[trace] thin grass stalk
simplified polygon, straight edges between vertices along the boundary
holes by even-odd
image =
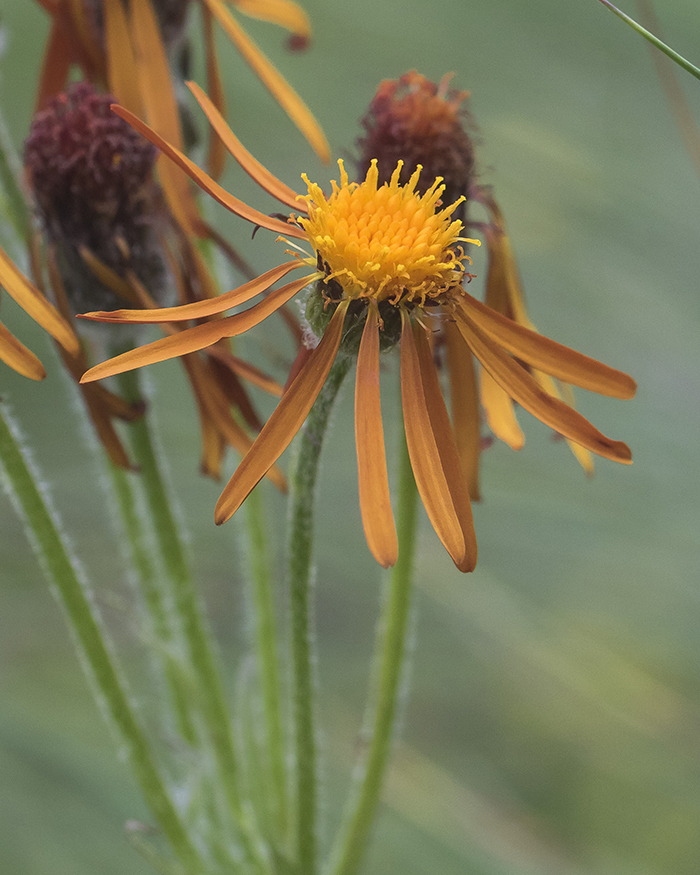
[[[217,775],[245,853],[258,871],[267,872],[269,867],[259,843],[250,812],[244,807],[240,791],[240,773],[232,732],[232,725],[227,706],[221,676],[216,663],[209,630],[198,601],[177,522],[175,518],[147,421],[146,416],[130,425],[131,443],[149,508],[156,538],[169,582],[172,587],[172,606],[186,645],[204,721],[212,746],[217,765]],[[142,401],[137,370],[120,375],[120,384],[127,401]]]
[[[317,766],[317,739],[315,705],[314,661],[312,657],[312,618],[310,589],[315,489],[322,445],[333,404],[351,362],[350,357],[338,356],[310,413],[300,438],[297,458],[291,482],[291,505],[289,567],[291,630],[292,694],[295,755],[295,792],[294,805],[297,867],[300,875],[315,875],[317,868],[317,829],[318,807]]]
[[[246,501],[245,508],[249,548],[251,601],[253,617],[255,652],[261,688],[264,719],[271,785],[274,821],[278,836],[284,841],[288,829],[289,817],[288,783],[286,765],[286,754],[282,715],[279,660],[277,644],[278,636],[270,566],[270,551],[266,531],[264,510],[260,489],[256,487]]]
[[[417,492],[404,435],[402,431],[397,512],[398,560],[389,575],[378,630],[371,675],[371,692],[365,722],[369,742],[364,756],[355,769],[355,782],[346,806],[344,818],[338,833],[325,871],[330,875],[353,875],[358,871],[366,849],[381,792],[394,734],[400,690],[405,671],[411,598],[417,517]]]
[[[94,686],[96,696],[125,750],[134,775],[148,805],[175,853],[191,873],[204,873],[205,867],[176,809],[149,743],[129,700],[128,690],[110,646],[85,580],[64,541],[56,515],[47,503],[45,487],[39,480],[19,439],[16,427],[11,426],[0,408],[0,455],[8,489],[23,517],[29,538],[49,577],[56,595],[63,607],[85,667]]]

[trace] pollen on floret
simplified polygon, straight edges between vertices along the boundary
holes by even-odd
[[[308,190],[305,198],[309,217],[299,219],[318,255],[327,268],[326,280],[337,280],[348,298],[374,298],[379,301],[423,303],[426,298],[436,299],[462,282],[464,255],[458,246],[463,228],[461,221],[450,219],[460,200],[444,209],[437,209],[444,187],[437,179],[423,195],[416,190],[422,168],[418,167],[404,186],[399,183],[402,166],[400,160],[388,183],[378,185],[377,161],[372,161],[363,183],[350,182],[341,159],[339,163],[341,183],[333,182],[331,193],[327,198],[318,185],[304,177]]]

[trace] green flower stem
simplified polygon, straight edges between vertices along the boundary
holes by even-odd
[[[396,719],[397,706],[407,650],[406,641],[411,602],[412,576],[417,516],[417,491],[404,436],[402,436],[399,494],[397,510],[398,560],[390,575],[377,634],[377,642],[372,669],[372,693],[365,722],[369,737],[368,748],[358,770],[356,784],[346,807],[345,817],[335,842],[326,871],[331,875],[350,875],[357,872],[365,851],[379,798],[388,760]]]
[[[136,500],[133,481],[136,475],[119,468],[107,459],[108,466],[135,572],[151,625],[152,635],[157,644],[163,663],[163,670],[172,700],[177,728],[185,741],[191,746],[196,746],[196,731],[192,711],[192,683],[187,677],[185,668],[174,654],[177,648],[176,632],[170,619],[158,578],[158,572],[147,542],[147,530]]]
[[[292,688],[296,776],[295,799],[296,852],[299,875],[314,875],[317,868],[317,770],[313,667],[311,648],[310,582],[313,533],[313,508],[317,475],[323,439],[333,404],[351,362],[349,357],[339,356],[332,367],[328,377],[310,413],[300,439],[298,454],[291,485],[290,551],[289,560],[291,628]]]
[[[600,2],[608,8],[615,14],[649,42],[665,54],[672,60],[696,78],[700,80],[700,69],[688,61],[639,24],[633,19],[624,13],[608,0],[600,0]]]
[[[199,701],[216,760],[218,776],[233,820],[236,824],[247,856],[263,869],[267,868],[261,859],[254,839],[249,817],[243,806],[241,798],[239,769],[223,687],[212,649],[209,632],[198,602],[177,523],[171,509],[170,502],[151,437],[146,416],[130,425],[131,443],[153,522],[155,533],[172,591],[173,607],[186,643]],[[137,370],[120,375],[120,385],[128,401],[141,401]]]
[[[21,509],[31,539],[47,571],[62,604],[84,662],[95,685],[97,695],[126,750],[131,767],[147,803],[175,852],[191,873],[204,873],[204,866],[176,810],[149,744],[130,703],[125,683],[121,677],[85,584],[67,550],[54,514],[49,508],[18,439],[0,410],[0,455],[10,491]]]
[[[245,502],[245,509],[249,543],[251,596],[253,609],[255,645],[261,684],[271,778],[275,823],[279,835],[285,837],[288,826],[288,804],[285,744],[282,719],[280,677],[277,644],[277,632],[270,570],[268,541],[266,535],[265,519],[260,489],[256,488]]]

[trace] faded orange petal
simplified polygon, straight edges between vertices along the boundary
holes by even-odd
[[[304,422],[326,379],[338,352],[348,301],[343,301],[338,306],[318,346],[311,354],[302,371],[287,390],[255,441],[252,448],[243,459],[221,495],[215,509],[215,522],[221,525],[233,515],[256,485],[285,450]]]
[[[480,499],[479,479],[479,465],[481,446],[479,399],[476,379],[476,372],[472,353],[456,327],[451,321],[445,324],[447,359],[450,381],[450,398],[455,437],[458,451],[471,499],[475,501]]]
[[[355,397],[355,434],[358,469],[360,507],[367,544],[374,558],[385,568],[395,565],[398,555],[398,544],[391,504],[381,411],[379,369],[379,313],[375,301],[370,303],[357,359]]]
[[[225,95],[218,60],[212,14],[206,5],[201,4],[203,32],[204,36],[207,78],[207,90],[218,112],[223,116],[225,112]],[[226,154],[225,148],[220,138],[212,131],[210,133],[207,166],[210,175],[215,179],[219,179],[224,169]]]
[[[6,254],[0,247],[0,284],[31,318],[43,328],[67,350],[73,354],[77,354],[79,347],[79,341],[70,326],[43,295],[29,281],[16,267]]]
[[[483,332],[508,352],[530,365],[561,380],[603,395],[624,399],[632,398],[636,391],[636,383],[630,376],[567,347],[505,317],[485,305],[465,292],[460,302],[464,311]]]
[[[474,570],[477,560],[477,545],[469,493],[457,447],[440,386],[431,348],[428,342],[425,328],[414,322],[413,333],[426,403],[432,429],[444,473],[463,535],[466,549],[464,560],[455,563],[460,571],[467,572]]]
[[[243,333],[256,325],[289,300],[307,284],[309,278],[303,278],[287,285],[273,292],[261,302],[243,313],[199,325],[180,331],[173,335],[128,351],[92,368],[83,375],[81,382],[88,382],[121,373],[125,371],[195,352],[217,343],[220,339],[233,337]]]
[[[115,104],[112,109],[169,157],[180,167],[209,195],[228,210],[252,223],[284,235],[307,240],[307,234],[296,225],[285,223],[264,214],[250,207],[229,193],[196,165],[179,150],[171,145],[147,125],[126,109]]]
[[[324,134],[319,125],[306,105],[299,96],[264,55],[255,43],[245,32],[220,0],[203,0],[224,29],[245,60],[305,137],[322,161],[326,162],[330,161],[330,150]]]
[[[230,352],[218,346],[212,346],[206,350],[207,355],[211,356],[224,364],[234,373],[266,392],[279,397],[283,394],[282,386],[275,380],[256,367],[234,355]]]
[[[303,9],[297,4],[288,0],[230,0],[239,11],[251,17],[270,22],[281,26],[296,35],[308,39],[311,32],[308,17]]]
[[[467,550],[461,524],[456,512],[431,423],[413,334],[408,316],[402,310],[401,365],[401,392],[406,439],[411,463],[418,490],[432,525],[441,541],[458,567],[465,561]]]
[[[72,61],[71,42],[60,19],[57,17],[53,20],[44,54],[37,93],[35,111],[43,110],[48,104],[50,100],[64,89]]]
[[[305,205],[298,194],[278,179],[253,156],[240,142],[210,99],[196,83],[190,81],[186,84],[200,105],[214,129],[228,150],[244,170],[265,190],[281,202],[286,204],[293,209],[304,211]]]
[[[178,106],[173,87],[168,60],[151,0],[140,0],[130,4],[132,41],[134,45],[140,86],[148,120],[155,130],[178,150],[183,150],[183,143]],[[191,235],[201,233],[201,223],[192,193],[186,180],[175,166],[161,157],[157,163],[161,183],[169,208],[182,228]]]
[[[573,441],[602,456],[626,464],[631,463],[631,452],[626,444],[606,437],[581,415],[558,399],[547,394],[528,373],[525,369],[496,346],[464,312],[457,310],[456,314],[457,324],[466,341],[484,366],[501,386],[513,399],[543,422]]]
[[[121,0],[104,0],[103,7],[107,61],[108,88],[120,104],[139,115],[144,113],[136,61],[124,7]]]
[[[562,388],[565,392],[568,388],[568,398],[560,391],[555,382],[549,375],[537,370],[533,370],[532,375],[547,393],[562,400],[571,407],[574,407],[573,390],[565,383]],[[590,477],[594,475],[594,463],[591,453],[586,449],[575,442],[567,438],[566,441],[572,453],[583,469],[586,475]]]
[[[46,373],[39,359],[26,347],[0,322],[0,359],[19,374],[34,380],[41,380],[46,377]]]

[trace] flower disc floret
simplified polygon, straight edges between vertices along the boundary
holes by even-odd
[[[423,305],[428,298],[439,303],[449,290],[459,286],[463,277],[465,256],[458,243],[467,239],[461,236],[462,222],[449,219],[463,198],[444,209],[437,209],[444,189],[439,177],[422,196],[415,191],[421,168],[417,169],[405,186],[398,183],[403,162],[398,163],[389,183],[378,187],[377,162],[373,160],[363,183],[349,182],[343,163],[339,161],[341,185],[334,181],[332,194],[327,198],[319,186],[303,176],[309,190],[305,198],[309,218],[298,218],[316,252],[325,272],[325,281],[336,280],[342,287],[345,299],[362,298]]]

